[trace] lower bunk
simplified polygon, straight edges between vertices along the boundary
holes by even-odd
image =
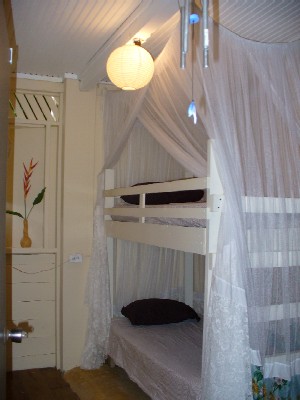
[[[176,323],[160,325],[132,325],[128,318],[118,317],[112,320],[109,341],[109,356],[115,363],[126,371],[131,380],[138,384],[140,388],[154,400],[194,400],[199,399],[202,356],[202,343],[203,321],[188,320]]]

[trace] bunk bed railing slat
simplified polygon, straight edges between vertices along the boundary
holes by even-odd
[[[183,190],[189,190],[206,189],[207,185],[207,178],[189,178],[187,179],[183,179],[179,181],[164,182],[158,183],[154,183],[150,185],[142,185],[123,188],[109,189],[104,191],[104,197],[118,197],[124,195],[141,194],[146,193],[169,192]]]
[[[117,216],[136,217],[140,218],[143,217],[156,217],[179,218],[194,218],[205,219],[207,215],[206,209],[202,208],[151,208],[153,207],[145,208],[121,208],[115,207],[117,208],[106,208],[104,211],[105,215]]]
[[[124,240],[128,240],[140,243],[150,244],[156,246],[162,247],[161,238],[163,236],[164,247],[198,254],[205,254],[206,241],[205,240],[205,228],[191,227],[173,226],[153,224],[140,224],[132,222],[105,221],[107,235]]]

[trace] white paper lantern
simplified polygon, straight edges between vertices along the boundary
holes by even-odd
[[[143,48],[138,44],[125,45],[114,50],[110,55],[107,62],[107,71],[109,79],[118,87],[124,90],[135,90],[146,86],[152,78],[154,71],[154,64],[153,59],[149,52]]]

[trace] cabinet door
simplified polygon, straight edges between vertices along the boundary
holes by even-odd
[[[15,370],[35,368],[52,367],[56,365],[56,344],[55,336],[56,332],[55,313],[55,276],[56,254],[14,254],[12,255],[7,255],[7,304],[10,305],[7,311],[7,325],[8,329],[17,328],[21,328],[28,333],[28,338],[17,344],[13,343],[8,346],[7,356],[8,368]]]

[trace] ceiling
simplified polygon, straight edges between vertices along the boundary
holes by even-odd
[[[18,51],[17,73],[28,74],[62,79],[66,73],[78,77],[82,90],[90,89],[99,82],[106,79],[106,61],[111,51],[136,37],[143,38],[145,46],[155,58],[162,49],[168,37],[178,20],[179,5],[185,0],[19,0],[11,0],[13,20]],[[300,40],[300,0],[209,0],[209,14],[215,21],[241,36],[251,40],[266,42],[288,42]],[[201,7],[201,0],[195,0],[196,4]]]

